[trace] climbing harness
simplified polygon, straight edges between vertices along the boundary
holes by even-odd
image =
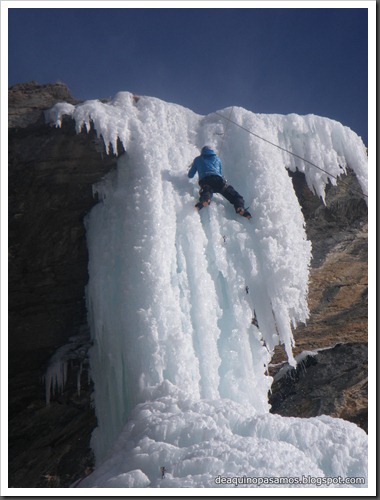
[[[233,108],[232,107],[228,118],[225,116],[217,112],[215,114],[223,118],[228,122],[233,124],[252,135],[285,152],[292,155],[297,158],[324,172],[324,173],[338,181],[338,177],[328,172],[319,166],[295,153],[292,152],[262,137],[243,126],[231,119],[231,116]],[[346,185],[353,191],[355,191],[368,198],[368,195],[359,190],[354,188],[347,183],[340,179],[341,183]],[[222,144],[221,149],[224,141],[224,136],[223,138]]]

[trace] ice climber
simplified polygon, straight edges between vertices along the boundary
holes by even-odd
[[[194,206],[199,210],[209,205],[214,193],[220,193],[234,206],[236,213],[249,219],[251,218],[251,214],[244,207],[245,203],[243,198],[232,186],[228,184],[222,175],[222,164],[220,159],[215,152],[210,146],[206,145],[201,149],[201,155],[195,158],[188,172],[188,177],[192,179],[197,171],[198,174],[200,188],[199,195],[200,195],[199,202]]]

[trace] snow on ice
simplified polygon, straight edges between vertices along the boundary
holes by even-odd
[[[367,159],[364,144],[354,132],[336,121],[312,115],[264,115],[233,107],[202,117],[185,108],[148,97],[137,97],[122,91],[111,102],[87,101],[80,105],[58,104],[47,113],[47,120],[58,127],[64,114],[74,118],[78,133],[93,127],[103,139],[108,152],[116,152],[119,139],[126,152],[118,157],[118,168],[94,188],[102,201],[93,208],[86,221],[89,253],[88,315],[94,344],[91,351],[91,371],[95,387],[94,397],[98,424],[91,441],[98,462],[95,472],[77,485],[84,488],[231,487],[232,477],[367,477],[367,435],[354,424],[324,416],[308,419],[278,417],[269,413],[268,396],[272,381],[267,370],[275,345],[284,344],[290,364],[294,365],[292,328],[308,319],[308,279],[312,248],[306,237],[304,219],[287,169],[304,171],[309,188],[323,199],[326,185],[345,172],[348,164],[353,169],[365,194],[367,190]],[[210,207],[197,213],[194,208],[198,192],[197,179],[187,179],[187,170],[203,144],[210,144],[221,156],[225,177],[244,197],[254,217],[251,221],[238,217],[226,199],[216,195]],[[328,174],[228,122],[224,117],[325,169]],[[162,479],[160,468],[167,468]],[[251,321],[256,316],[258,327]]]

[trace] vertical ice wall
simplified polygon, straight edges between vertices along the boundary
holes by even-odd
[[[312,249],[306,238],[303,217],[286,168],[304,170],[310,187],[321,197],[328,178],[308,165],[296,162],[292,157],[223,120],[220,114],[282,146],[312,160],[336,176],[343,172],[348,157],[365,190],[365,148],[355,134],[337,122],[312,116],[257,115],[241,108],[227,109],[203,118],[184,108],[152,98],[136,99],[124,91],[107,104],[92,100],[78,106],[58,105],[50,112],[50,120],[59,125],[62,114],[71,114],[76,121],[78,132],[93,125],[107,146],[116,150],[117,138],[121,140],[127,153],[119,158],[117,171],[95,187],[103,201],[93,209],[87,220],[90,280],[87,293],[89,317],[94,343],[91,354],[92,375],[95,383],[95,400],[98,425],[93,441],[97,457],[103,456],[123,427],[132,408],[164,393],[180,390],[192,399],[229,399],[249,405],[260,414],[268,411],[267,395],[271,382],[265,371],[273,349],[279,343],[284,343],[290,362],[293,363],[291,326],[307,319],[308,272]],[[215,196],[213,205],[197,214],[194,209],[198,186],[187,178],[188,166],[206,142],[220,152],[226,178],[245,198],[253,214],[252,222],[237,217],[232,206],[220,196]],[[256,316],[259,328],[251,322]]]

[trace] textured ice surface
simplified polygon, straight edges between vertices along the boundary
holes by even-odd
[[[349,423],[324,417],[312,419],[289,419],[269,414],[268,395],[272,380],[266,372],[275,345],[284,344],[290,364],[294,365],[292,328],[309,317],[307,301],[311,245],[306,236],[303,216],[287,169],[304,171],[310,189],[323,198],[327,182],[344,173],[347,165],[355,171],[363,190],[367,194],[367,158],[363,142],[354,132],[335,121],[312,115],[259,115],[241,108],[230,108],[202,117],[183,107],[147,97],[134,98],[131,93],[121,92],[110,102],[88,101],[75,107],[62,102],[47,113],[48,119],[58,127],[64,113],[73,116],[78,132],[94,127],[109,151],[116,152],[119,139],[127,152],[119,157],[117,170],[94,188],[103,201],[93,208],[86,222],[89,254],[88,312],[94,344],[91,353],[91,370],[95,385],[95,402],[98,425],[92,440],[99,466],[93,475],[79,484],[84,487],[216,487],[215,476],[366,476],[366,434]],[[224,176],[244,197],[253,215],[251,222],[236,215],[233,207],[218,194],[211,205],[198,214],[194,209],[198,190],[196,179],[188,180],[186,171],[204,143],[213,146],[221,156]],[[226,121],[222,116],[325,169],[328,174]],[[160,466],[168,468],[164,480],[160,475]],[[251,322],[255,316],[259,326]]]

